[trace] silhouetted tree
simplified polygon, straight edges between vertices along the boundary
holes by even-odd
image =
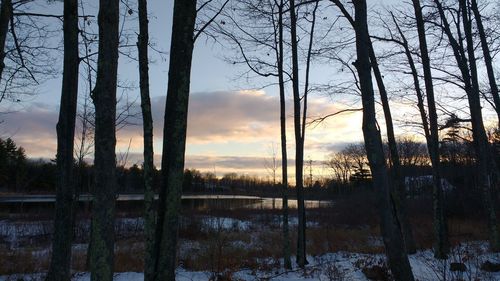
[[[116,141],[116,101],[119,31],[119,0],[100,0],[99,5],[99,13],[98,17],[99,33],[98,61],[97,68],[96,84],[91,96],[95,107],[95,145],[94,170],[95,180],[93,192],[91,234],[90,261],[91,281],[111,281],[113,277],[114,247],[114,224],[116,181],[116,155],[115,151]]]
[[[144,162],[143,168],[144,202],[144,213],[145,257],[144,280],[149,281],[154,280],[154,269],[153,256],[155,225],[154,200],[153,178],[154,174],[153,128],[153,123],[150,98],[149,85],[149,66],[148,50],[149,38],[148,25],[147,0],[138,0],[139,22],[139,32],[137,45],[139,58],[139,71],[142,115],[143,123],[143,138],[144,146],[143,150]]]
[[[449,252],[449,246],[447,226],[447,221],[445,216],[444,205],[440,166],[439,145],[439,137],[437,113],[434,93],[433,78],[427,44],[425,27],[422,12],[422,8],[419,0],[413,0],[413,4],[419,38],[420,53],[422,62],[429,117],[429,134],[427,143],[433,169],[433,205],[435,238],[434,245],[434,255],[436,258],[445,259]]]
[[[474,146],[476,154],[478,170],[479,174],[478,179],[478,184],[482,190],[484,205],[488,219],[490,248],[494,251],[500,251],[500,234],[498,229],[495,205],[491,193],[493,182],[493,174],[498,173],[496,165],[491,156],[491,152],[484,126],[482,114],[482,109],[480,101],[480,94],[472,32],[467,6],[465,2],[460,0],[458,9],[445,9],[440,0],[433,0],[441,22],[439,26],[445,34],[448,40],[461,75],[464,90],[467,95],[471,119]],[[446,11],[453,11],[453,18],[463,18],[461,20],[465,34],[466,46],[462,42],[463,35],[458,27],[458,34],[454,35],[450,25]]]
[[[57,157],[56,155],[58,173],[56,185],[56,189],[57,193],[54,226],[54,235],[52,245],[52,256],[49,271],[45,280],[52,281],[69,281],[71,278],[71,251],[73,228],[74,209],[73,202],[75,194],[74,160],[73,156],[76,115],[77,110],[79,54],[78,31],[78,4],[77,0],[64,0],[64,16],[63,20],[64,40],[64,62],[62,86],[59,120],[57,126]]]
[[[381,223],[381,230],[390,269],[396,280],[414,280],[409,261],[407,256],[395,206],[393,201],[398,200],[391,191],[383,148],[381,136],[377,126],[375,107],[374,93],[371,74],[370,51],[370,38],[368,29],[366,0],[353,0],[355,15],[354,19],[350,22],[353,26],[356,36],[356,47],[357,59],[355,64],[358,74],[362,97],[363,111],[363,132],[368,160],[372,174],[374,187],[378,189],[379,201],[379,208]],[[342,11],[344,15],[349,15],[343,4],[339,1],[333,1]]]
[[[5,55],[5,47],[7,35],[9,27],[10,15],[12,12],[12,7],[11,0],[3,0],[0,7],[0,79],[1,79],[3,71],[5,67],[5,61],[4,63]]]
[[[161,171],[162,175],[155,242],[154,255],[154,280],[175,280],[177,239],[184,167],[188,107],[192,54],[194,46],[194,29],[197,11],[196,6],[196,0],[174,0],[173,23],[171,41],[168,84],[163,135],[163,147]]]
[[[486,31],[484,27],[481,14],[478,5],[477,0],[471,0],[469,4],[474,16],[476,22],[477,30],[480,39],[484,62],[486,67],[491,94],[493,98],[498,119],[498,125],[500,128],[500,99],[498,86],[493,66],[493,61],[488,42]],[[469,19],[470,25],[473,19]]]

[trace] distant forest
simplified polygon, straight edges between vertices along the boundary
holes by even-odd
[[[31,159],[22,146],[18,146],[12,138],[0,139],[0,192],[17,193],[55,193],[55,183],[57,175],[56,159]],[[319,177],[312,175],[312,182],[308,174],[308,167],[304,167],[305,185],[308,193],[321,193],[321,195],[330,195],[347,194],[368,189],[372,190],[372,180],[364,145],[360,143],[352,143],[337,152],[333,152],[323,164],[329,169],[331,175]],[[281,190],[280,171],[267,166],[268,176],[249,175],[245,173],[240,174],[233,172],[220,175],[210,172],[187,168],[184,172],[183,193],[208,193],[212,192],[280,196]],[[450,119],[452,125],[444,130],[440,148],[443,176],[451,185],[466,194],[470,194],[477,185],[477,173],[472,171],[476,170],[472,138],[468,130],[460,127]],[[410,137],[402,137],[397,140],[403,176],[412,179],[432,174],[431,164],[425,143]],[[128,167],[117,166],[118,193],[142,193],[144,189],[143,182],[143,166],[134,164]],[[92,193],[93,180],[93,165],[75,158],[74,168],[77,172],[78,193]],[[493,128],[488,134],[495,151],[495,159],[500,160],[500,135]],[[161,176],[161,171],[155,167],[154,180],[155,191],[159,191]],[[428,182],[428,186],[424,186],[423,190],[413,192],[432,194],[432,182]],[[384,146],[386,153],[388,153],[388,147]]]

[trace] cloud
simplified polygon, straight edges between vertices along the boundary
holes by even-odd
[[[245,91],[226,91],[193,93],[190,98],[188,125],[188,143],[194,144],[203,143],[214,143],[218,142],[227,143],[232,141],[241,142],[249,142],[256,141],[271,137],[279,142],[279,97],[267,95],[264,91],[249,90]],[[311,133],[323,132],[321,134],[340,132],[344,135],[349,131],[353,131],[353,121],[360,127],[360,118],[352,118],[355,114],[336,116],[316,127],[307,127]],[[314,117],[326,115],[343,109],[322,98],[314,97],[309,100],[308,115]],[[163,117],[165,97],[155,98],[153,109],[157,136],[162,136]],[[287,110],[287,121],[289,141],[293,140],[293,105],[291,100],[287,100],[286,104]]]
[[[26,150],[29,156],[36,157],[44,157],[51,158],[55,157],[56,149],[56,127],[58,116],[57,109],[40,103],[36,103],[23,110],[9,113],[2,116],[3,123],[0,126],[0,137],[4,138],[9,137],[13,138],[17,144],[23,146]]]
[[[198,155],[187,155],[186,158],[185,168],[196,169],[205,172],[216,172],[219,176],[231,172],[257,174],[261,175],[266,168],[266,163],[270,163],[271,159],[268,157],[257,157],[235,156],[220,156]],[[141,165],[143,161],[143,157],[141,153],[129,153],[127,156],[127,161],[126,165],[132,165],[134,164]],[[155,155],[155,167],[161,167],[161,155]],[[294,159],[287,159],[291,170],[294,164]],[[118,158],[124,155],[120,154]]]
[[[260,91],[219,91],[215,92],[203,92],[191,94],[189,103],[188,132],[188,143],[195,143],[224,142],[234,140],[245,140],[249,141],[254,140],[265,134],[274,133],[274,127],[279,124],[279,103],[277,99],[269,96]],[[165,103],[165,97],[158,97],[153,99],[153,112],[155,123],[155,135],[161,137],[163,125],[163,118]]]
[[[270,155],[269,148],[271,143],[279,144],[279,98],[261,91],[248,90],[246,91],[222,91],[193,93],[190,97],[188,127],[188,149],[187,166],[195,168],[204,168],[217,166],[235,169],[263,169],[265,156]],[[25,148],[29,156],[50,158],[54,157],[56,150],[56,126],[58,115],[58,108],[40,104],[32,104],[30,107],[4,116],[0,129],[3,137],[13,137],[16,142]],[[321,160],[333,150],[337,149],[345,143],[358,140],[361,133],[361,118],[359,113],[339,115],[317,126],[308,126],[306,136],[306,157]],[[129,154],[140,156],[133,163],[140,163],[143,144],[141,123],[137,126],[125,127],[117,133],[117,153],[125,153],[129,148]],[[162,137],[165,96],[152,98],[152,109],[154,122],[155,154],[160,156]],[[343,108],[321,98],[312,97],[308,109],[310,116],[321,116],[335,112]],[[293,142],[293,111],[292,102],[287,100],[288,152],[290,158],[294,157]]]

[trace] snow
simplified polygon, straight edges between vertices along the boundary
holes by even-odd
[[[304,269],[294,269],[286,272],[281,268],[265,271],[258,271],[245,268],[235,272],[225,273],[231,275],[233,280],[272,280],[277,281],[332,280],[358,280],[363,281],[368,280],[361,271],[362,266],[385,264],[385,258],[382,254],[376,255],[342,252],[335,252],[316,257],[308,256],[309,265]],[[480,270],[480,265],[485,261],[500,262],[500,254],[488,253],[486,242],[470,242],[453,249],[448,260],[442,261],[434,259],[431,250],[420,251],[409,258],[416,279],[422,281],[447,280],[500,280],[500,273],[490,273]],[[201,272],[190,271],[183,268],[178,268],[176,279],[180,281],[201,281],[209,280],[215,273],[207,271]],[[143,274],[135,272],[115,273],[114,281],[143,281]],[[43,280],[43,274],[0,276],[0,281],[17,280],[22,277],[26,280]],[[467,268],[466,272],[453,272],[448,269],[451,262],[463,262]],[[72,281],[87,281],[91,279],[88,272],[74,273]]]
[[[217,274],[230,274],[233,280],[280,280],[367,280],[361,269],[366,266],[385,265],[385,258],[382,254],[375,255],[345,252],[334,252],[315,257],[308,256],[310,264],[304,269],[294,269],[286,272],[283,268],[275,268],[268,271],[242,268],[234,272],[223,272]],[[500,273],[490,273],[480,270],[481,264],[488,260],[495,263],[500,263],[500,254],[488,253],[486,242],[468,242],[452,249],[449,259],[444,261],[434,259],[432,250],[421,251],[409,257],[412,268],[416,279],[421,281],[448,280],[500,280]],[[262,215],[251,221],[243,220],[227,217],[216,217],[207,215],[197,216],[195,223],[199,222],[202,230],[256,232],[265,231],[266,223],[277,226],[282,224],[279,216],[266,216]],[[4,240],[11,249],[15,249],[24,240],[29,240],[33,237],[50,235],[52,228],[50,221],[30,222],[14,222],[3,220],[0,223],[0,239]],[[119,218],[115,225],[120,235],[134,234],[143,230],[144,222],[142,218]],[[216,273],[208,271],[198,272],[180,268],[177,271],[177,280],[186,281],[209,280]],[[202,247],[198,241],[188,241],[180,242],[179,256],[192,255]],[[44,273],[24,274],[6,276],[0,276],[0,281],[20,280],[43,280]],[[115,273],[115,281],[143,281],[143,274],[135,272]],[[49,249],[40,248],[31,250],[32,256],[43,260],[49,256]],[[253,241],[234,241],[238,247],[258,249],[261,245]],[[466,272],[454,272],[449,270],[450,263],[463,263],[466,267]],[[83,281],[90,280],[90,274],[86,272],[75,273],[72,280],[77,281]],[[88,221],[80,221],[76,228],[83,235],[88,233]],[[383,246],[382,240],[377,236],[368,238],[372,245]],[[86,243],[73,244],[73,251],[88,249]],[[291,217],[289,223],[293,226],[297,224],[297,217]],[[260,260],[264,264],[268,264],[270,269],[274,267],[272,261]],[[310,220],[307,225],[314,228],[318,223]],[[187,220],[182,223],[191,222]]]
[[[245,231],[249,229],[251,225],[251,221],[245,221],[232,218],[224,217],[220,217],[206,216],[201,219],[203,230],[234,230]]]

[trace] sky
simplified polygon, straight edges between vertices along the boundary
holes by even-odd
[[[202,35],[195,45],[192,69],[188,125],[186,168],[194,168],[204,171],[216,172],[219,177],[228,172],[263,176],[267,176],[266,163],[272,158],[273,150],[279,155],[279,97],[275,87],[261,88],[268,80],[246,80],[240,76],[247,70],[242,66],[231,64],[224,60],[230,50]],[[37,95],[25,101],[15,111],[1,116],[0,137],[11,137],[20,145],[24,147],[29,157],[49,159],[54,158],[56,149],[56,127],[61,86],[60,75],[43,82],[37,89]],[[361,123],[362,119],[361,111],[337,116],[318,125],[306,127],[305,160],[313,160],[316,176],[327,176],[329,172],[324,163],[332,153],[339,150],[349,143],[362,141]],[[168,54],[161,55],[151,50],[150,87],[152,99],[154,126],[155,162],[158,167],[161,156],[163,121],[168,73]],[[150,13],[150,36],[156,48],[168,52],[171,31],[172,1],[150,0],[148,4]],[[142,129],[140,125],[123,127],[117,134],[117,153],[121,155],[128,151],[126,165],[142,164]],[[311,119],[352,107],[356,98],[340,96],[331,97],[323,93],[310,96],[309,112]],[[123,83],[138,85],[137,63],[121,55],[119,63],[119,80]],[[312,71],[315,80],[329,81],[339,72],[336,67],[315,66]],[[288,144],[289,158],[294,159],[291,95],[287,95]],[[57,2],[39,8],[47,12],[62,15],[62,4]],[[402,103],[395,106],[397,119],[414,110]],[[85,11],[96,14],[97,1],[92,0]],[[139,91],[138,87],[129,90],[129,97],[139,97]],[[404,127],[398,126],[398,133],[413,132]],[[57,63],[62,72],[62,52],[58,57]],[[368,1],[371,7],[376,7],[380,1]],[[127,25],[137,25],[135,20],[129,19]],[[395,1],[384,1],[384,5],[389,5]],[[138,103],[134,108],[139,111]],[[384,120],[379,120],[382,127]]]

